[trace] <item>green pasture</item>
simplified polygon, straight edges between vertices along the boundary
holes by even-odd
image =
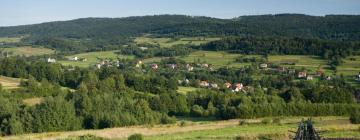
[[[136,38],[135,38],[134,42],[138,44],[147,44],[160,45],[160,47],[171,47],[177,45],[183,45],[187,44],[194,45],[198,45],[210,42],[211,41],[219,40],[221,38],[198,37],[188,37],[176,39],[168,38],[160,38],[142,37],[138,37]]]
[[[2,48],[2,49],[0,48],[1,51],[10,53],[10,55],[29,56],[36,56],[48,54],[53,54],[55,51],[51,49],[40,47],[33,47],[29,46],[25,46],[23,47],[18,47]]]

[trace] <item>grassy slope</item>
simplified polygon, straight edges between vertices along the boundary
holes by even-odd
[[[17,78],[13,78],[2,76],[0,76],[0,84],[1,84],[3,88],[7,89],[11,89],[18,88],[18,87],[20,84],[20,82],[21,80]]]
[[[84,62],[80,61],[71,61],[67,60],[57,61],[60,63],[64,65],[69,65],[83,67],[87,67],[95,64],[101,60],[98,59],[114,59],[114,60],[118,58],[124,58],[131,59],[135,58],[133,56],[121,55],[115,54],[116,51],[105,51],[101,52],[96,52],[82,53],[74,55],[68,56],[66,57],[69,58],[74,57],[76,56],[80,58],[85,58],[88,60]]]
[[[7,52],[13,52],[13,55],[20,55],[31,56],[35,56],[48,54],[52,54],[56,51],[50,49],[37,47],[23,46],[25,47],[17,47],[5,48],[1,49]]]
[[[212,41],[218,40],[221,38],[216,38],[192,37],[181,38],[177,40],[176,40],[169,38],[158,38],[142,37],[138,37],[133,41],[136,42],[138,44],[148,43],[151,44],[159,44],[161,48],[162,47],[171,47],[175,45],[185,44],[198,45],[206,43]]]
[[[15,140],[19,139],[61,139],[69,137],[74,137],[89,134],[112,139],[122,139],[124,140],[129,136],[135,133],[140,133],[146,136],[144,140],[212,140],[219,139],[228,140],[232,140],[236,137],[251,138],[255,138],[261,136],[269,136],[281,139],[285,139],[294,134],[288,131],[296,131],[298,123],[301,119],[307,117],[283,117],[281,123],[282,124],[262,124],[260,123],[262,119],[252,119],[244,120],[249,123],[246,125],[239,125],[239,120],[213,121],[206,120],[202,121],[186,121],[185,126],[180,126],[180,121],[176,124],[168,125],[142,126],[138,126],[114,128],[99,130],[84,130],[68,132],[55,132],[23,135],[17,136],[3,137],[3,139]],[[360,137],[359,125],[350,124],[347,117],[335,117],[329,116],[327,117],[316,117],[312,119],[315,121],[314,125],[317,131],[324,131],[323,136],[327,138],[337,138],[345,136],[351,138]]]
[[[3,43],[14,43],[21,42],[19,41],[23,38],[21,37],[0,37],[0,42]]]

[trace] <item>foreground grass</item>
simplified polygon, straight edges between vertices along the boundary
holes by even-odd
[[[111,59],[115,60],[119,58],[122,59],[133,59],[134,57],[135,56],[123,55],[119,55],[115,53],[117,51],[104,51],[100,52],[94,52],[82,53],[69,56],[66,56],[66,58],[78,57],[79,58],[85,58],[88,60],[86,61],[73,61],[67,60],[57,61],[63,65],[70,66],[68,65],[75,66],[84,67],[88,67],[97,63],[102,59]]]
[[[177,124],[148,126],[137,126],[105,129],[101,130],[84,130],[68,132],[54,132],[35,134],[31,134],[16,136],[4,137],[2,138],[8,140],[27,139],[40,139],[44,140],[49,139],[62,139],[71,138],[76,139],[80,136],[87,135],[92,135],[109,139],[120,140],[125,140],[129,136],[136,133],[139,133],[145,136],[145,140],[219,140],[233,140],[234,138],[253,139],[265,138],[278,139],[289,139],[294,135],[291,131],[296,131],[298,123],[302,119],[308,117],[281,117],[281,123],[276,123],[264,124],[260,122],[265,118],[255,119],[251,119],[241,120],[247,123],[239,125],[239,119],[220,121],[216,121],[212,119],[180,119]],[[313,119],[316,130],[321,131],[324,138],[359,138],[360,136],[359,125],[350,124],[347,117],[339,117],[330,116],[326,117],[314,117]],[[266,118],[270,120],[274,118]]]
[[[216,38],[200,37],[189,37],[176,39],[168,38],[160,38],[142,37],[137,37],[134,41],[135,43],[140,44],[147,44],[160,45],[160,47],[165,47],[163,48],[170,47],[177,45],[187,45],[185,44],[192,45],[199,45],[213,41],[218,40],[220,40],[220,38]]]
[[[47,48],[37,47],[25,46],[23,47],[17,47],[5,48],[1,49],[6,52],[10,52],[14,53],[11,55],[26,56],[36,56],[49,54],[53,54],[55,51]]]
[[[2,76],[0,76],[0,83],[4,89],[14,89],[19,87],[21,79],[17,78],[13,78]]]

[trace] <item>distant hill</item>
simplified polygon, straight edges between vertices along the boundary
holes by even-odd
[[[0,37],[26,36],[21,42],[29,45],[33,44],[55,49],[61,52],[80,52],[89,51],[110,50],[117,49],[126,43],[132,40],[131,37],[140,36],[144,34],[151,34],[157,36],[230,36],[247,37],[251,36],[262,37],[288,37],[309,38],[313,39],[315,38],[327,40],[355,41],[360,40],[360,16],[356,15],[341,15],[313,16],[298,14],[280,14],[278,15],[270,15],[242,16],[231,19],[222,19],[207,17],[198,17],[179,15],[167,15],[145,16],[118,18],[85,18],[67,21],[50,22],[38,24],[8,27],[0,27]]]
[[[107,38],[117,36],[136,36],[140,34],[147,33],[165,35],[184,35],[189,36],[212,35],[241,35],[284,36],[329,39],[354,40],[360,40],[360,16],[346,15],[312,16],[297,14],[280,14],[278,15],[242,16],[234,19],[221,19],[206,17],[197,17],[178,15],[138,16],[140,17],[112,18],[86,18],[67,21],[53,22],[39,24],[19,26],[9,27],[0,27],[0,36],[4,36],[29,35],[33,37],[49,37],[76,38]]]

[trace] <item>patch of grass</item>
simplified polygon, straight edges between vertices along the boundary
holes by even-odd
[[[192,62],[199,63],[205,63],[214,65],[216,67],[228,66],[229,67],[240,67],[248,65],[250,65],[250,63],[239,63],[235,62],[235,58],[236,58],[243,55],[239,54],[231,54],[226,52],[220,51],[199,51],[191,53],[189,56],[183,57],[178,57],[189,63],[194,63]],[[248,57],[259,57],[259,55],[245,55]]]
[[[15,43],[20,42],[23,37],[0,37],[0,43]]]
[[[4,89],[14,89],[19,87],[21,79],[17,78],[13,78],[2,76],[0,76],[0,83]]]
[[[31,98],[25,99],[24,98],[23,103],[29,106],[33,106],[37,104],[40,104],[43,100],[43,98],[41,97],[34,97],[36,98]]]
[[[66,56],[66,58],[71,58],[76,57],[81,58],[85,58],[88,60],[86,61],[77,61],[65,60],[57,61],[63,65],[70,66],[68,65],[75,66],[84,67],[88,67],[97,63],[102,59],[111,59],[115,60],[119,58],[122,59],[133,59],[134,57],[135,56],[125,55],[119,55],[115,53],[117,51],[104,51],[100,52],[94,52],[82,53],[69,56]]]
[[[23,46],[25,47],[17,47],[5,48],[1,49],[2,51],[12,53],[11,55],[28,56],[36,56],[48,54],[53,54],[55,51],[51,49],[39,47]]]
[[[315,72],[319,67],[324,68],[325,68],[329,67],[326,60],[322,59],[318,56],[304,55],[271,55],[268,57],[268,61],[272,63],[276,63],[281,65],[284,66],[293,66],[299,68],[304,67]],[[289,65],[283,63],[289,63],[293,62],[296,64],[294,65]]]
[[[184,87],[180,86],[180,88],[179,86],[177,92],[184,94],[188,93],[189,92],[197,90],[199,88],[191,87]]]
[[[137,37],[134,41],[135,43],[140,44],[147,44],[160,45],[160,47],[171,47],[177,45],[183,45],[187,44],[192,45],[198,45],[210,42],[211,41],[220,40],[220,38],[216,38],[200,37],[188,37],[176,39],[168,38],[156,38],[146,37],[142,36],[144,37]]]

